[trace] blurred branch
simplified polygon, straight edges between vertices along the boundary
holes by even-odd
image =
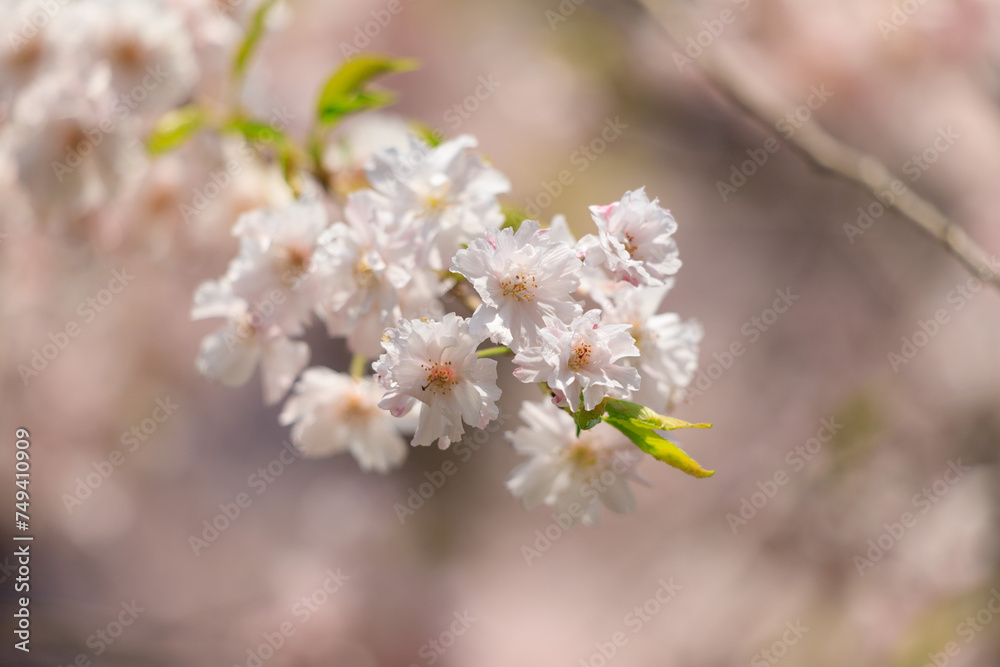
[[[791,138],[782,139],[816,167],[871,192],[888,208],[896,208],[904,219],[940,243],[966,267],[984,281],[1000,289],[1000,277],[989,255],[958,225],[952,221],[931,203],[907,187],[901,195],[890,189],[897,180],[885,165],[876,158],[836,138],[811,117]],[[759,78],[745,62],[727,51],[723,43],[709,45],[694,63],[711,84],[738,106],[768,129],[773,128],[793,106],[766,82]],[[699,32],[689,12],[678,0],[639,0],[664,29],[680,52],[685,37]],[[894,203],[885,203],[878,195],[890,190],[895,197]]]

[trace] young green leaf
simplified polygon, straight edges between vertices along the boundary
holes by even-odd
[[[249,142],[259,144],[269,144],[282,145],[287,143],[287,138],[284,133],[271,127],[269,124],[259,121],[243,119],[236,119],[227,123],[223,129],[238,132],[244,136]]]
[[[658,434],[654,429],[642,427],[638,421],[607,415],[604,420],[619,430],[641,449],[655,458],[692,476],[699,478],[711,477],[714,471],[704,469],[701,465],[681,449]]]
[[[206,125],[207,119],[204,111],[196,106],[187,106],[170,111],[162,116],[156,123],[147,141],[148,150],[154,154],[160,154],[174,149],[183,144]]]
[[[661,415],[646,407],[636,403],[620,399],[610,399],[606,401],[605,408],[610,417],[629,421],[638,426],[658,430],[674,430],[682,428],[711,428],[711,423],[691,423],[671,417]]]
[[[265,0],[252,16],[245,36],[234,56],[233,69],[234,76],[238,79],[244,74],[249,61],[265,31],[267,15],[271,8],[276,4],[277,0]]]
[[[374,54],[363,54],[347,60],[341,66],[327,81],[320,93],[317,110],[318,121],[323,125],[330,125],[337,122],[347,114],[388,105],[395,101],[395,96],[391,92],[367,89],[366,85],[375,78],[397,72],[409,71],[416,67],[416,61],[409,59],[396,59]]]
[[[579,431],[588,430],[594,428],[597,424],[601,423],[605,410],[606,400],[593,409],[588,411],[581,405],[579,410],[571,413]]]
[[[526,212],[516,205],[508,203],[501,203],[501,211],[504,216],[504,222],[500,228],[512,228],[517,231],[521,223],[528,217]]]
[[[443,134],[429,125],[419,121],[411,121],[411,125],[418,138],[422,140],[432,148],[440,145],[445,138]]]

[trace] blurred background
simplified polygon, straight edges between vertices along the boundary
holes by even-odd
[[[43,75],[47,45],[97,34],[79,48],[106,58],[99,25],[88,34],[77,1],[6,3],[0,11],[0,249],[3,470],[12,470],[15,427],[29,428],[32,442],[32,652],[13,652],[7,631],[0,663],[14,665],[606,665],[979,665],[1000,664],[1000,573],[997,448],[1000,435],[1000,295],[866,191],[815,170],[781,139],[814,119],[840,139],[880,159],[907,189],[922,194],[966,229],[989,254],[1000,252],[1000,3],[990,0],[723,0],[682,5],[693,18],[675,43],[641,4],[609,1],[289,0],[274,8],[246,77],[242,101],[258,118],[284,118],[293,137],[306,135],[318,86],[352,49],[416,57],[421,69],[384,80],[401,98],[390,111],[453,135],[470,132],[515,188],[506,201],[545,219],[562,212],[579,232],[589,224],[588,204],[605,204],[642,185],[677,217],[683,269],[666,307],[705,326],[696,388],[675,415],[715,427],[685,434],[679,442],[717,475],[698,481],[649,459],[639,469],[651,485],[637,488],[638,512],[563,532],[546,509],[526,513],[503,486],[518,458],[498,432],[470,433],[463,451],[414,450],[403,469],[384,476],[362,473],[350,456],[305,461],[292,454],[274,408],[264,408],[256,379],[238,391],[207,382],[194,369],[199,342],[214,326],[188,318],[195,286],[222,273],[237,246],[229,231],[240,212],[290,199],[279,170],[255,158],[206,198],[206,187],[239,147],[211,132],[160,158],[143,155],[141,140],[161,112],[191,99],[220,107],[233,93],[226,71],[255,8],[250,1],[164,0],[173,22],[152,24],[175,73],[64,180],[48,168],[69,143],[62,119],[89,114],[87,82],[71,70]],[[784,125],[757,123],[698,72],[701,63],[723,52],[789,100]],[[400,518],[398,508],[448,460],[458,468],[415,512]],[[345,368],[346,350],[317,328],[308,334],[315,362]],[[3,521],[3,597],[12,605],[9,521]],[[507,384],[501,410],[506,429],[517,424],[518,387]],[[123,25],[148,2],[129,1],[115,10]],[[27,374],[23,370],[50,342],[60,349]],[[1,498],[13,499],[13,472],[0,476]],[[113,450],[123,458],[105,478]],[[42,11],[38,38],[26,35]]]

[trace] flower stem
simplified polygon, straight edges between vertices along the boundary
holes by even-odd
[[[350,366],[350,376],[357,379],[363,378],[368,359],[363,355],[359,354],[355,354],[352,358]]]
[[[498,356],[512,352],[507,346],[496,346],[483,349],[478,351],[477,354],[479,358],[484,358]]]

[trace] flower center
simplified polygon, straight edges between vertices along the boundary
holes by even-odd
[[[642,347],[645,340],[645,336],[643,331],[641,322],[635,321],[632,325],[630,332],[636,346],[642,352]]]
[[[448,203],[449,184],[445,183],[429,190],[423,197],[423,210],[425,214],[430,215],[436,214],[442,212],[446,207]]]
[[[376,275],[366,258],[362,257],[355,266],[353,272],[354,279],[358,286],[364,289],[371,289],[376,286],[378,280]]]
[[[88,141],[88,137],[83,128],[79,123],[74,122],[71,126],[64,131],[63,138],[63,145],[69,150],[76,150],[84,143]]]
[[[136,37],[129,35],[121,37],[114,45],[112,49],[112,57],[116,63],[126,68],[139,68],[144,62],[147,54],[145,46]]]
[[[632,234],[625,232],[622,241],[624,246],[630,257],[634,258],[637,251],[638,247]]]
[[[249,311],[240,316],[235,325],[235,336],[226,339],[226,344],[230,351],[234,350],[235,345],[255,345],[255,340],[264,328],[266,323],[263,317],[258,313],[253,311]]]
[[[8,55],[7,60],[14,66],[18,68],[27,69],[38,64],[43,55],[44,47],[44,41],[38,32],[25,43],[15,53]]]
[[[583,443],[577,443],[570,448],[567,455],[571,463],[578,467],[588,467],[593,466],[598,461],[595,452],[590,447]]]
[[[287,272],[282,281],[287,285],[294,282],[308,271],[311,258],[311,249],[295,246],[289,246],[285,248],[285,264]]]
[[[505,278],[500,284],[503,296],[513,298],[518,302],[526,301],[532,302],[536,293],[537,285],[535,277],[523,271],[521,271],[512,277]]]
[[[571,370],[576,372],[589,365],[592,353],[592,346],[586,339],[581,337],[575,340],[571,349],[568,361],[568,365]]]
[[[349,424],[356,426],[360,426],[365,424],[371,419],[372,415],[375,410],[372,405],[363,399],[363,397],[355,393],[351,393],[347,398],[341,410],[341,414],[344,420]]]
[[[427,373],[425,385],[420,388],[424,391],[430,390],[432,394],[447,395],[451,390],[459,381],[451,361],[442,363],[429,360],[427,364],[421,364],[421,368]]]

